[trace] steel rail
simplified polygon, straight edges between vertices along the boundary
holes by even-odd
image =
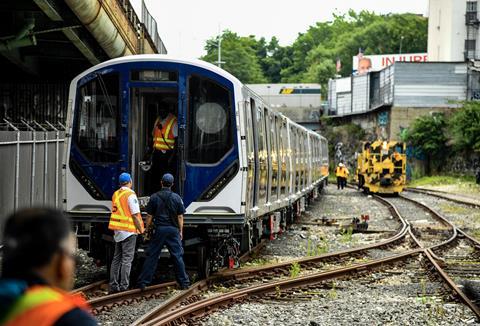
[[[480,310],[463,292],[434,259],[434,255],[431,249],[425,249],[424,253],[439,274],[444,281],[454,291],[464,304],[466,304],[475,314],[480,319]]]
[[[457,237],[457,227],[439,213],[427,205],[413,199],[406,197],[402,195],[399,195],[399,198],[412,203],[417,206],[431,214],[431,216],[438,220],[442,224],[452,229],[452,235],[446,240],[438,244],[432,245],[425,249],[434,249],[442,247],[449,244],[454,241]],[[411,235],[416,238],[412,233]],[[438,259],[438,256],[434,256]]]
[[[416,249],[401,254],[376,260],[370,262],[337,269],[330,271],[316,273],[300,277],[294,278],[257,285],[231,292],[226,294],[204,299],[187,306],[181,307],[175,310],[170,311],[147,321],[143,320],[136,321],[135,325],[143,325],[147,326],[156,325],[166,325],[180,320],[184,318],[189,318],[200,314],[204,314],[214,308],[239,299],[246,298],[250,296],[271,293],[277,293],[280,291],[315,284],[329,279],[336,278],[352,273],[361,272],[366,270],[404,260],[410,257],[421,254],[425,250],[421,249]]]
[[[480,203],[478,202],[473,202],[468,200],[464,200],[468,198],[458,194],[450,193],[438,190],[419,188],[408,187],[406,190],[412,192],[424,194],[435,197],[466,205],[471,206],[476,208],[480,208]],[[463,197],[464,199],[455,198],[449,196],[456,196]],[[469,198],[468,199],[472,199],[474,198]]]
[[[100,281],[94,282],[89,284],[75,289],[70,292],[71,294],[81,293],[85,294],[87,292],[100,287],[101,285],[106,284],[109,282],[106,280],[102,280]]]
[[[176,282],[169,282],[147,287],[143,290],[135,289],[107,295],[91,299],[88,302],[93,312],[96,313],[105,306],[129,300],[135,298],[147,297],[153,295],[166,292],[168,287],[176,287]],[[200,291],[206,287],[208,281],[204,280],[194,284],[188,289],[179,293],[165,301],[160,308],[160,311],[172,308],[178,300],[182,300]],[[253,248],[251,252],[246,253],[239,258],[241,262],[247,260],[250,255],[259,251],[265,246],[266,241],[261,241],[257,246]],[[72,293],[77,293],[89,291],[94,288],[97,287],[106,282],[107,281],[98,281],[100,282],[93,283],[81,288],[73,290]],[[148,311],[144,316],[148,316]]]
[[[289,268],[292,264],[296,263],[302,266],[313,264],[332,259],[345,257],[372,249],[379,248],[390,245],[404,238],[408,232],[409,228],[408,224],[400,214],[395,206],[380,197],[374,198],[379,201],[388,208],[391,214],[399,219],[401,226],[400,230],[393,236],[383,241],[376,243],[359,247],[331,253],[327,253],[319,256],[297,259],[286,262],[274,264],[266,266],[241,269],[237,270],[227,270],[221,271],[205,280],[194,284],[191,289],[178,294],[157,307],[148,312],[134,322],[134,325],[139,325],[151,319],[155,316],[165,314],[170,311],[182,301],[194,294],[209,284],[214,282],[223,281],[227,279],[246,279],[252,277],[257,277],[263,273],[274,272],[284,269]]]
[[[88,301],[89,304],[93,312],[96,313],[103,307],[108,305],[130,300],[143,297],[147,297],[153,295],[161,293],[165,293],[169,287],[175,287],[177,282],[167,282],[164,283],[147,287],[143,291],[139,289],[134,289],[112,294],[92,299]]]

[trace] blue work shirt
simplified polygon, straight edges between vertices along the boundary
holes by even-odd
[[[174,226],[178,228],[178,215],[183,215],[185,212],[184,204],[180,196],[172,191],[168,188],[162,188],[161,190],[151,196],[146,208],[147,213],[153,216],[153,223],[157,226]]]

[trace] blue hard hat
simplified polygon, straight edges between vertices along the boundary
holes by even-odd
[[[173,184],[174,180],[174,178],[172,174],[168,173],[164,174],[162,178],[162,182],[172,185],[170,184]]]
[[[132,181],[131,175],[129,173],[125,173],[125,172],[121,174],[120,174],[119,178],[119,182],[120,184],[124,184]]]

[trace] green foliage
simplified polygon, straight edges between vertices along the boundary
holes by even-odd
[[[427,156],[427,174],[430,174],[430,162],[433,158],[437,163],[438,168],[442,162],[441,158],[445,159],[447,146],[446,145],[447,140],[446,131],[447,123],[443,114],[435,114],[431,115],[421,116],[415,120],[407,132],[406,137],[407,142],[414,146],[415,151],[419,151]]]
[[[221,46],[222,61],[226,61],[221,67],[229,72],[245,83],[265,83],[267,80],[264,75],[257,55],[259,45],[254,36],[242,37],[239,36],[235,33],[227,30],[223,32]],[[218,49],[217,45],[218,41],[218,36],[207,41],[205,48],[207,50],[207,54],[200,59],[213,63],[216,62],[218,58]]]
[[[331,300],[335,300],[337,297],[336,284],[335,282],[332,282],[331,288],[329,292],[328,291],[328,295]]]
[[[298,276],[300,272],[301,268],[299,263],[298,262],[294,262],[291,264],[290,271],[290,277],[293,278]]]
[[[453,134],[453,139],[455,148],[461,151],[469,152],[473,151],[480,152],[480,103],[475,101],[464,102],[463,107],[456,111],[449,122],[450,128]]]
[[[427,186],[450,185],[474,186],[475,186],[475,180],[474,176],[467,175],[465,176],[457,176],[437,175],[425,177],[419,178],[415,178],[411,183],[410,181],[409,186],[416,187]]]
[[[325,86],[329,78],[334,77],[337,57],[342,61],[341,75],[350,75],[352,70],[352,59],[361,47],[365,55],[399,53],[402,36],[402,52],[425,52],[427,47],[427,38],[428,20],[415,14],[397,14],[379,15],[367,11],[355,12],[351,9],[347,14],[335,15],[332,22],[319,22],[309,28],[305,33],[301,33],[292,45],[283,47],[279,45],[278,39],[274,36],[269,42],[264,38],[257,39],[253,36],[240,36],[233,32],[227,30],[222,33],[222,61],[227,62],[221,66],[245,83],[280,82],[306,82],[319,83]],[[200,59],[214,63],[217,59],[217,36],[208,40],[205,47],[207,54]]]
[[[328,240],[324,239],[321,239],[320,243],[315,243],[309,239],[307,241],[306,255],[309,256],[316,256],[324,254],[328,252],[329,250],[329,245]]]
[[[354,227],[350,226],[346,229],[342,229],[341,232],[341,240],[339,240],[343,243],[348,243],[352,241],[353,237],[353,228]]]
[[[358,53],[358,49],[362,48],[366,55],[377,54],[398,53],[402,36],[402,53],[426,51],[427,43],[427,35],[428,23],[427,19],[413,14],[399,14],[379,15],[366,11],[356,13],[351,10],[345,15],[334,15],[333,22],[320,22],[313,26],[305,33],[300,35],[287,52],[291,54],[292,64],[281,71],[282,82],[300,82],[308,78],[310,82],[320,72],[325,72],[315,82],[323,83],[334,75],[336,58],[340,58],[342,63],[341,75],[350,75],[352,68],[352,57]]]

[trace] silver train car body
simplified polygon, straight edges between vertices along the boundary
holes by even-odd
[[[114,59],[92,67],[74,79],[70,87],[67,128],[69,140],[65,142],[64,175],[64,209],[88,239],[90,247],[100,245],[91,239],[98,239],[100,233],[108,233],[105,228],[111,209],[111,196],[117,187],[116,181],[119,174],[124,171],[130,172],[135,180],[134,188],[141,199],[146,201],[153,191],[151,171],[145,172],[141,167],[154,117],[152,110],[164,102],[178,118],[178,135],[174,158],[175,189],[182,197],[186,207],[185,224],[188,229],[186,243],[204,248],[202,255],[210,257],[214,266],[226,263],[220,248],[227,246],[229,252],[243,252],[250,249],[265,234],[272,236],[299,214],[327,181],[328,173],[328,151],[327,140],[319,134],[305,128],[270,108],[269,104],[229,73],[205,61],[180,59],[164,55],[137,55]],[[154,162],[152,169],[163,164]]]

